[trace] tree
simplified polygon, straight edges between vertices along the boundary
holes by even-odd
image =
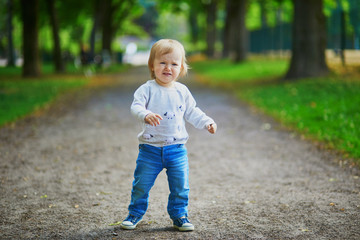
[[[246,4],[246,0],[227,0],[226,14],[224,37],[224,42],[223,55],[226,57],[230,55],[234,55],[234,61],[237,62],[244,61],[247,56],[247,30],[245,24]]]
[[[245,23],[246,7],[246,0],[239,0],[241,1],[237,1],[236,6],[235,4],[237,14],[236,16],[236,20],[238,23],[238,28],[235,32],[235,62],[238,62],[246,60],[247,56],[247,43],[248,45],[247,38],[247,31]]]
[[[8,8],[7,24],[8,38],[8,59],[7,66],[15,66],[15,52],[13,42],[13,26],[12,22],[13,12],[13,2],[12,0],[8,0],[7,2]]]
[[[55,65],[55,71],[59,73],[64,71],[64,66],[62,58],[60,42],[59,33],[59,25],[57,16],[57,12],[55,6],[55,0],[47,0],[48,11],[50,16],[50,22],[52,27],[53,43],[54,41],[53,48],[53,58]]]
[[[190,30],[191,35],[191,39],[192,43],[196,45],[198,43],[199,37],[199,32],[200,32],[197,18],[199,10],[197,8],[191,7],[190,10],[188,18]]]
[[[206,40],[207,44],[206,55],[209,57],[214,57],[215,52],[216,34],[216,20],[217,4],[217,0],[210,0],[208,4],[205,5],[205,7],[207,15],[206,21],[207,25],[206,30]]]
[[[236,25],[234,25],[234,18],[236,14],[234,11],[233,4],[234,1],[230,0],[226,0],[226,14],[224,30],[223,50],[222,54],[224,58],[230,57],[229,56],[233,49],[234,41],[234,36],[233,36]]]
[[[90,32],[86,31],[89,21],[94,15],[94,0],[75,0],[77,1],[69,0],[62,0],[60,1],[56,1],[56,7],[57,15],[59,20],[59,30],[69,35],[67,38],[62,39],[61,46],[62,51],[65,51],[76,55],[80,54],[81,45],[82,46],[88,47],[87,41],[90,37]]]
[[[264,54],[265,52],[266,46],[268,41],[267,37],[269,33],[269,27],[267,18],[267,14],[268,10],[267,7],[266,0],[259,0],[258,2],[260,9],[261,28],[260,29],[261,33],[260,46],[261,52],[262,50]]]
[[[109,0],[104,0],[100,2],[105,5],[102,7],[103,11],[102,38],[102,50],[107,51],[110,55],[112,52],[111,44],[116,30],[121,28],[121,25],[124,21],[131,13],[132,8],[135,6],[136,0],[123,0],[119,1]]]
[[[95,0],[94,3],[94,12],[93,21],[93,25],[90,38],[90,55],[92,58],[95,54],[95,46],[96,34],[98,29],[102,22],[102,15],[103,11],[100,9],[103,5],[104,4],[100,4],[100,0]]]
[[[266,4],[266,0],[259,0],[260,10],[261,26],[261,28],[267,28],[268,26],[266,15],[267,13]]]
[[[21,8],[23,27],[23,57],[24,61],[22,71],[22,75],[25,77],[35,77],[40,75],[40,61],[39,57],[38,36],[38,18],[39,0],[21,0]]]
[[[102,33],[102,50],[104,51],[108,51],[110,55],[111,53],[111,44],[113,36],[114,29],[113,16],[114,10],[115,10],[111,0],[103,0],[102,2],[103,6],[102,8],[103,12],[103,16]]]
[[[204,37],[206,35],[207,27],[200,24],[202,18],[207,16],[207,12],[206,9],[210,1],[204,1],[182,0],[157,0],[157,7],[159,14],[166,12],[171,12],[176,14],[187,12],[187,18],[191,43],[195,46],[201,41],[206,41]],[[215,21],[211,24],[205,24],[207,25],[215,27]],[[216,33],[215,36],[216,38]],[[214,43],[215,45],[215,40]],[[211,44],[206,44],[209,45]]]
[[[292,79],[321,76],[329,72],[325,60],[326,38],[326,26],[325,17],[323,11],[323,0],[293,0],[294,8],[294,14],[292,38],[292,55],[289,69],[285,77],[287,79]]]

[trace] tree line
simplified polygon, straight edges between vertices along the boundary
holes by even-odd
[[[41,75],[40,66],[39,27],[47,23],[51,26],[52,44],[52,58],[57,72],[64,72],[63,50],[60,35],[63,29],[72,29],[70,37],[76,42],[81,43],[87,42],[90,46],[89,55],[94,57],[97,48],[112,54],[114,37],[125,34],[141,34],[145,32],[155,39],[156,17],[162,12],[176,12],[187,11],[190,40],[195,43],[202,40],[206,43],[205,52],[208,57],[214,57],[216,52],[216,44],[220,41],[222,45],[222,57],[227,58],[231,57],[235,62],[246,61],[248,52],[248,38],[247,15],[251,6],[257,6],[259,10],[257,17],[262,27],[266,26],[269,13],[267,11],[270,5],[275,5],[280,9],[284,6],[289,6],[293,9],[290,15],[292,26],[292,55],[289,69],[286,75],[287,80],[327,74],[328,70],[325,59],[325,52],[327,39],[326,30],[326,17],[324,13],[324,2],[328,5],[333,5],[334,9],[346,5],[356,12],[349,17],[353,23],[355,33],[360,27],[354,23],[359,22],[359,3],[355,0],[198,0],[154,0],[150,1],[130,0],[79,0],[75,1],[65,0],[0,0],[0,4],[5,6],[7,19],[6,23],[8,52],[8,65],[14,64],[14,48],[12,32],[12,18],[17,15],[22,24],[22,48],[23,62],[22,73],[24,77],[32,77]],[[89,39],[83,39],[85,22],[90,22],[91,32]],[[221,27],[219,27],[219,12],[223,14]],[[200,23],[199,16],[203,16],[204,23]]]

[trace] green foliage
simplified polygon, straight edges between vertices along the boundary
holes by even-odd
[[[158,14],[150,14],[144,23],[157,22],[156,31],[158,37],[172,37],[180,40],[186,45],[190,46],[190,50],[194,52],[203,50],[206,43],[205,38],[206,21],[205,6],[208,1],[173,0],[143,0],[135,1],[113,0],[114,5],[121,5],[122,7],[116,8],[113,19],[116,31],[114,39],[126,35],[133,35],[141,37],[147,37],[147,29],[142,29],[146,24],[139,25],[138,19],[147,14],[149,7],[156,7]],[[95,9],[95,1],[76,0],[78,1],[65,0],[61,1],[56,1],[56,8],[60,27],[59,31],[62,51],[68,51],[74,55],[78,55],[81,42],[89,46],[89,39],[93,24]],[[279,22],[292,22],[293,6],[291,0],[272,0],[270,1],[263,1],[267,25],[273,27]],[[51,53],[53,43],[47,6],[46,2],[41,2],[39,12],[39,40],[40,50]],[[21,54],[22,39],[21,6],[21,1],[13,1],[14,7],[13,26],[14,46],[19,57]],[[249,0],[246,18],[246,24],[249,30],[257,29],[261,27],[261,14],[260,1],[256,0]],[[198,34],[199,38],[197,43],[191,43],[188,22],[191,13],[191,9],[196,16],[198,25]],[[0,21],[0,36],[7,36],[6,25],[7,11],[6,0],[0,0]],[[218,17],[216,25],[220,33],[224,25],[226,1],[220,1],[218,5]],[[354,31],[353,28],[358,29],[354,32],[359,32],[359,27],[356,20],[359,14],[355,11],[350,17],[347,17],[347,30],[349,34]],[[333,10],[337,8],[337,0],[324,0],[324,10],[329,17],[333,13]],[[351,11],[357,3],[356,0],[339,0],[347,13]],[[96,39],[96,52],[101,51],[101,26],[98,26],[98,30]],[[4,55],[7,44],[7,37],[0,38],[0,54]],[[114,40],[114,50],[119,51],[121,46]],[[124,10],[127,13],[125,19],[122,18]],[[220,40],[217,45],[217,49],[221,49]]]
[[[345,80],[339,76],[323,78],[309,79],[291,82],[282,82],[261,84],[263,79],[257,78],[270,78],[281,77],[286,72],[286,64],[282,61],[255,61],[234,65],[228,61],[205,61],[192,64],[194,70],[204,76],[211,84],[222,85],[225,83],[231,83],[231,89],[235,89],[237,96],[262,110],[277,119],[285,125],[296,129],[306,136],[324,143],[329,147],[342,151],[348,156],[360,159],[360,109],[360,82],[356,80]],[[255,67],[258,69],[267,69],[266,71],[261,70],[262,74],[256,73]]]
[[[250,29],[257,29],[261,28],[261,18],[259,17],[261,13],[261,10],[260,5],[258,2],[254,2],[254,4],[249,4],[247,11],[246,20],[246,26]]]
[[[157,23],[158,27],[156,33],[159,38],[169,38],[176,39],[182,42],[183,42],[187,34],[187,29],[185,15],[183,14],[163,13],[158,17],[158,21]]]
[[[263,1],[266,21],[268,26],[274,27],[279,21],[288,23],[292,21],[293,13],[293,6],[291,0],[283,0],[281,1]],[[261,22],[261,1],[255,0],[249,2],[246,17],[246,25],[249,30],[257,29],[261,28],[262,23]]]
[[[13,121],[42,107],[55,98],[60,93],[64,91],[82,86],[86,83],[86,80],[82,78],[72,79],[73,80],[65,79],[60,79],[22,80],[0,80],[0,126],[6,123]]]

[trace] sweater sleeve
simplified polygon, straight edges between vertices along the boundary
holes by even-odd
[[[149,99],[148,90],[146,86],[145,85],[141,85],[135,92],[134,95],[134,99],[131,105],[131,113],[142,122],[145,122],[145,118],[149,113],[153,113],[151,111],[147,110],[147,104]]]
[[[196,106],[196,102],[192,95],[188,89],[185,90],[187,90],[186,104],[186,110],[184,116],[186,121],[187,121],[192,124],[195,128],[202,129],[206,128],[207,125],[215,123],[214,122],[214,120],[206,115],[201,109]]]

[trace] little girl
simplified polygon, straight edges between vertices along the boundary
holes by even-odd
[[[151,50],[148,65],[153,80],[149,80],[135,91],[134,98],[131,108],[131,112],[142,124],[142,131],[138,134],[139,146],[139,154],[137,159],[131,195],[131,201],[128,208],[129,214],[121,224],[122,229],[134,229],[146,212],[148,205],[149,192],[160,172],[166,167],[170,192],[167,209],[168,213],[173,221],[173,226],[181,231],[191,231],[195,229],[188,219],[188,201],[189,187],[188,176],[189,168],[186,148],[184,144],[188,141],[188,134],[185,127],[185,120],[200,129],[206,129],[213,134],[218,130],[215,122],[197,107],[195,100],[186,86],[177,82],[178,78],[186,75],[188,67],[183,46],[177,40],[163,39],[155,43]]]

